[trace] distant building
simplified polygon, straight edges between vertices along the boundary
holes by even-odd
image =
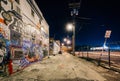
[[[54,55],[59,53],[60,51],[60,41],[59,40],[55,40],[52,38],[50,38],[50,52],[49,50],[50,54],[50,55]]]

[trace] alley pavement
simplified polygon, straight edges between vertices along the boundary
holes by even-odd
[[[84,61],[72,55],[67,53],[62,53],[64,54],[59,54],[54,56],[50,56],[50,58],[47,58],[42,61],[37,62],[31,65],[23,70],[8,77],[5,77],[0,80],[1,81],[106,81],[106,79],[100,75],[97,71],[94,70],[94,68],[89,67],[89,65]]]

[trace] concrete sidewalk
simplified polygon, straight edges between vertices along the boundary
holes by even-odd
[[[0,80],[1,81],[5,81],[9,80],[14,81],[106,81],[106,79],[99,74],[99,73],[94,70],[94,68],[90,68],[89,66],[91,65],[87,64],[87,62],[83,61],[78,58],[67,53],[62,53],[64,54],[60,54],[55,56],[50,56],[50,58],[48,59],[46,59],[40,62],[35,63],[24,69],[24,70],[14,74],[9,77],[5,77]]]

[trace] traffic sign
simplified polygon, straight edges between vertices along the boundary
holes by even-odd
[[[106,30],[105,37],[106,38],[110,38],[111,32],[111,30]]]

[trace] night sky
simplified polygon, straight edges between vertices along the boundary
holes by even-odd
[[[75,18],[76,24],[76,45],[102,45],[104,41],[105,37],[104,39],[105,31],[108,30],[112,30],[111,36],[108,40],[107,43],[111,43],[113,42],[120,41],[120,8],[119,1],[117,0],[82,0],[81,5],[79,11],[79,15]],[[56,40],[60,40],[62,41],[64,37],[70,36],[68,37],[71,38],[72,34],[72,32],[68,32],[65,27],[67,23],[72,21],[72,17],[70,15],[70,10],[68,5],[69,3],[74,1],[78,2],[80,0],[35,0],[37,3],[45,18],[49,25],[50,29],[50,37],[54,37]],[[87,19],[84,19],[85,18]]]

